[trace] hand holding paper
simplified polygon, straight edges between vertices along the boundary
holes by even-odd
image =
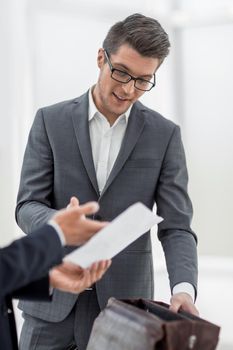
[[[96,261],[105,260],[110,259],[116,255],[134,241],[150,229],[156,224],[160,223],[163,219],[155,214],[140,202],[134,204],[127,209],[94,236],[85,244],[68,255],[64,259],[65,261],[69,261],[79,265],[84,268],[86,268]]]

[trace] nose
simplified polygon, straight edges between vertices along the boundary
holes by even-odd
[[[134,85],[134,81],[132,80],[131,79],[128,83],[122,84],[122,89],[124,90],[125,94],[129,95],[134,93],[135,89]]]

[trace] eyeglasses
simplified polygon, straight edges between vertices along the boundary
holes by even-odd
[[[113,67],[108,54],[106,50],[104,50],[105,56],[109,66],[111,73],[111,78],[115,80],[116,81],[126,84],[132,80],[134,80],[134,87],[139,90],[144,91],[149,91],[154,87],[156,83],[155,78],[155,74],[153,74],[153,76],[151,80],[147,80],[142,78],[137,78],[132,76],[128,73],[124,71],[117,69]]]

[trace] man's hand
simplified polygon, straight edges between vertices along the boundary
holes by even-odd
[[[111,260],[104,260],[106,261],[101,261],[97,263],[92,264],[90,268],[84,269],[78,266],[68,262],[65,262],[57,267],[53,268],[49,273],[50,281],[50,285],[54,288],[56,288],[62,291],[73,293],[79,293],[89,287],[103,276],[103,275],[111,265]]]
[[[79,206],[78,199],[73,196],[71,200],[71,205],[65,209],[60,211],[55,214],[52,218],[60,227],[64,234],[66,241],[67,245],[80,245],[84,243],[92,237],[92,236],[106,225],[106,223],[93,220],[87,219],[85,215],[89,215],[93,214],[98,211],[99,207],[98,202],[90,202]]]
[[[170,300],[171,305],[170,306],[170,310],[177,312],[181,309],[182,310],[190,313],[196,316],[199,316],[199,313],[193,302],[192,298],[191,297],[188,293],[177,293],[172,296]]]

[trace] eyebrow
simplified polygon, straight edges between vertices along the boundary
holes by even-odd
[[[126,65],[125,65],[121,63],[112,63],[114,69],[116,64],[116,66],[118,66],[122,67],[125,71],[126,69],[126,73],[130,72],[129,66],[128,68]],[[146,75],[141,75],[136,77],[134,76],[136,78],[144,78],[151,79],[153,76],[153,74],[144,74]]]

